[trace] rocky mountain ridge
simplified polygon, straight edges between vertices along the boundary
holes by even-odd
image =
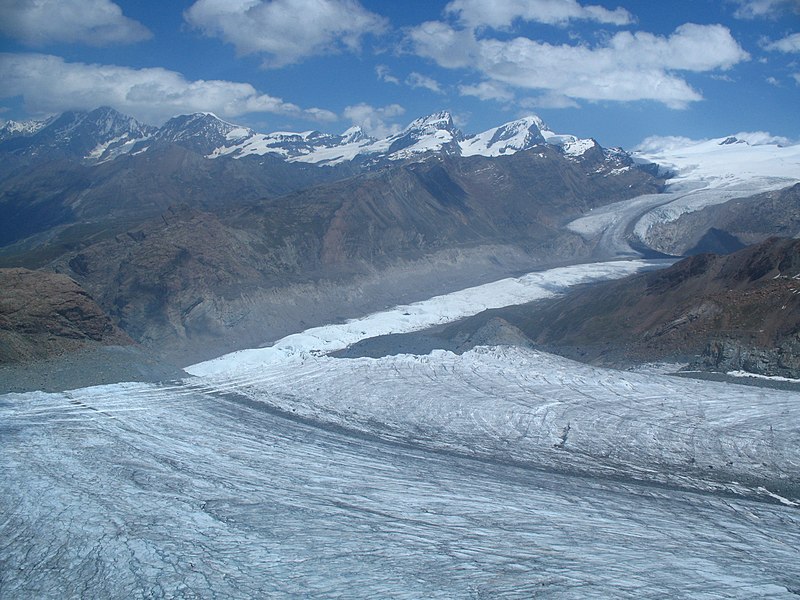
[[[176,144],[212,159],[271,155],[285,160],[328,166],[354,161],[367,168],[383,165],[387,161],[400,161],[429,153],[462,156],[497,156],[508,155],[540,145],[551,145],[562,150],[568,156],[579,156],[591,148],[600,148],[594,140],[553,133],[537,116],[525,117],[474,135],[465,135],[455,125],[449,112],[443,111],[416,119],[401,131],[382,139],[369,138],[359,127],[352,127],[338,136],[317,131],[258,133],[249,128],[225,121],[210,112],[175,116],[160,127],[145,125],[108,107],[102,107],[88,112],[71,111],[44,122],[9,123],[0,132],[0,152],[35,161],[57,157],[68,157],[89,164],[98,164],[126,154],[137,154],[169,144]],[[618,149],[607,153],[610,160],[619,162],[626,154]]]
[[[43,122],[23,123],[8,129],[0,139],[0,152],[14,155],[25,158],[33,162],[50,161],[63,158],[79,158],[87,164],[96,164],[129,153],[136,143],[153,135],[158,130],[151,126],[143,124],[108,107],[103,107],[90,111],[69,111]]]

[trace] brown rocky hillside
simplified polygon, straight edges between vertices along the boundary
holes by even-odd
[[[12,363],[47,358],[78,349],[107,345],[128,345],[134,342],[118,328],[90,296],[74,281],[65,275],[19,268],[0,269],[0,363]]]

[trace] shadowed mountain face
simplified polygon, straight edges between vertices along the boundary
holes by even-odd
[[[40,245],[41,236],[56,237],[72,226],[92,222],[99,229],[120,230],[158,215],[173,204],[189,204],[201,210],[220,210],[254,203],[261,199],[279,196],[321,182],[339,178],[349,172],[347,167],[323,169],[308,165],[289,163],[271,156],[247,158],[239,160],[211,160],[180,146],[169,144],[142,154],[121,157],[115,160],[92,166],[63,159],[20,168],[0,185],[0,246],[25,242],[26,238],[39,234],[39,238],[27,241],[29,245]]]
[[[673,359],[694,361],[698,366],[723,371],[742,369],[765,374],[800,377],[800,240],[773,238],[761,244],[749,247],[727,256],[704,254],[685,259],[664,270],[591,286],[556,300],[489,312],[492,317],[499,314],[544,348],[589,362],[612,364]],[[456,328],[446,333],[452,338],[458,332]]]

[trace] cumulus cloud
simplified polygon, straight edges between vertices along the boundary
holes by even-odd
[[[309,108],[302,111],[303,115],[312,120],[320,122],[330,122],[337,121],[339,118],[337,114],[327,109],[315,108]]]
[[[491,2],[484,0],[454,0],[445,7],[445,13],[454,15],[463,24],[471,28],[488,27],[499,29],[509,28],[516,19],[553,25],[565,25],[574,20],[589,20],[605,24],[624,25],[631,23],[634,17],[622,7],[611,10],[598,5],[583,6],[575,0],[507,0],[503,2]]]
[[[765,47],[767,50],[783,52],[784,53],[800,53],[800,33],[795,33],[776,41],[767,43]]]
[[[800,3],[796,0],[732,0],[737,6],[733,16],[742,19],[750,19],[763,18],[776,19],[783,15],[788,10],[794,10],[794,12],[800,12]]]
[[[413,71],[406,79],[406,84],[413,88],[423,88],[439,94],[444,93],[439,83],[435,79]]]
[[[344,117],[349,120],[355,125],[359,126],[369,135],[379,138],[383,138],[398,132],[401,128],[397,123],[391,123],[391,120],[403,115],[406,111],[403,107],[397,104],[393,104],[382,107],[374,107],[365,103],[361,103],[356,105],[348,106],[344,109]]]
[[[800,73],[795,73],[791,76],[794,78],[797,85],[800,85]]]
[[[279,98],[260,93],[250,84],[219,80],[188,80],[179,73],[161,68],[134,69],[118,66],[67,62],[56,56],[40,54],[16,54],[0,53],[0,98],[21,96],[28,111],[34,114],[50,114],[72,109],[92,109],[105,104],[148,123],[159,124],[175,114],[208,111],[230,118],[249,113],[268,113],[308,118],[314,120],[333,120],[337,117],[328,110],[313,108],[304,110]]]
[[[473,69],[479,72],[484,79],[523,89],[533,89],[574,99],[623,101],[656,100],[676,109],[703,98],[677,72],[702,72],[727,69],[749,57],[723,25],[682,24],[669,36],[660,36],[645,32],[619,32],[597,47],[582,45],[553,45],[522,37],[510,39],[478,38],[473,30],[455,28],[443,22],[427,22],[410,31],[409,38],[414,51],[419,55],[433,60],[442,67]]]
[[[19,40],[28,45],[41,46],[50,43],[79,43],[97,46],[103,46],[120,43],[131,43],[149,39],[153,35],[146,27],[137,21],[124,16],[120,7],[109,0],[3,0],[0,4],[0,33]]]
[[[421,56],[433,59],[441,66],[447,68],[464,68],[474,65],[474,60],[480,55],[480,48],[472,31],[464,29],[457,30],[446,23],[438,21],[430,21],[408,30],[408,36],[409,40],[416,53]]]
[[[357,51],[364,35],[381,33],[387,26],[386,19],[367,10],[357,0],[199,0],[183,13],[186,21],[210,37],[216,37],[234,46],[239,54],[264,54],[264,67],[277,68],[299,62],[309,57],[344,50]]]

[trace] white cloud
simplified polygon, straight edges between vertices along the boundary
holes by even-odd
[[[580,105],[574,100],[562,94],[552,93],[545,93],[537,96],[525,98],[518,102],[520,107],[534,110],[537,109],[553,109],[576,108]]]
[[[307,118],[314,120],[333,120],[336,116],[329,111],[315,108],[304,110],[279,98],[259,93],[251,84],[217,80],[187,80],[179,73],[160,68],[135,69],[111,65],[70,63],[57,56],[38,54],[14,54],[0,53],[0,98],[22,96],[27,110],[34,114],[50,114],[72,109],[92,109],[105,104],[148,123],[158,124],[176,114],[207,111],[230,118],[244,114],[261,112]]]
[[[792,9],[796,12],[800,12],[800,3],[796,0],[731,0],[739,6],[734,13],[734,16],[741,19],[752,19],[761,18],[778,19],[788,9]]]
[[[791,76],[794,78],[797,85],[800,85],[800,73],[795,73]]]
[[[481,52],[473,33],[468,30],[457,30],[445,23],[437,21],[430,21],[408,30],[409,41],[418,55],[433,59],[441,66],[447,68],[463,68],[475,65],[474,61]]]
[[[3,0],[0,4],[0,33],[19,40],[29,45],[40,46],[50,43],[81,43],[96,46],[104,46],[117,43],[131,43],[149,39],[153,35],[146,27],[137,21],[124,16],[120,7],[109,0]]]
[[[574,20],[588,20],[606,24],[625,25],[633,22],[633,17],[624,8],[618,7],[613,11],[597,5],[583,6],[575,0],[506,0],[502,2],[492,2],[485,0],[454,0],[445,7],[445,12],[456,16],[460,22],[469,27],[476,28],[485,26],[497,29],[509,28],[516,19],[554,25],[565,25]]]
[[[439,83],[432,78],[416,72],[412,72],[406,79],[406,84],[413,88],[423,88],[439,94],[444,93]]]
[[[400,81],[396,76],[391,75],[389,67],[386,65],[381,64],[376,66],[375,69],[376,74],[379,80],[397,85],[400,85]]]
[[[635,150],[641,152],[649,154],[655,154],[679,149],[698,144],[707,140],[695,140],[690,138],[679,136],[649,136],[636,146]]]
[[[353,106],[347,106],[344,110],[344,117],[349,120],[355,125],[358,125],[368,134],[378,138],[383,138],[398,132],[401,128],[398,124],[389,122],[390,120],[403,115],[406,111],[402,106],[395,104],[377,108],[365,103],[361,103]]]
[[[621,32],[613,36],[609,45],[614,54],[613,58],[623,66],[634,65],[658,66],[672,70],[683,70],[699,72],[729,68],[750,56],[739,46],[728,28],[721,25],[700,25],[688,23],[676,28],[673,34],[668,37],[659,36],[645,32]]]
[[[642,141],[634,150],[648,154],[656,154],[664,152],[669,152],[696,145],[708,141],[707,139],[701,139],[697,140],[679,136],[650,136]],[[733,137],[746,142],[751,145],[776,145],[785,146],[792,145],[794,142],[788,138],[781,136],[776,136],[764,131],[757,131],[753,132],[742,132],[736,133]]]
[[[767,50],[784,52],[785,53],[800,53],[800,33],[795,33],[776,41],[768,43],[764,46]]]
[[[303,110],[303,114],[314,121],[323,122],[330,122],[337,121],[339,118],[337,114],[327,109],[315,108],[311,108]]]
[[[785,146],[792,145],[792,140],[783,136],[775,136],[768,132],[762,131],[757,131],[753,132],[742,132],[736,133],[734,137],[744,141],[751,145],[774,145]]]
[[[514,99],[514,94],[505,86],[496,82],[488,81],[484,81],[474,85],[460,85],[458,89],[462,96],[473,96],[483,100],[487,100],[510,101]]]
[[[598,47],[582,45],[552,45],[521,37],[510,39],[477,38],[471,30],[458,30],[442,22],[429,22],[411,30],[409,36],[412,46],[418,55],[432,59],[442,67],[475,69],[487,80],[524,89],[534,89],[574,99],[623,101],[656,100],[676,109],[703,98],[677,72],[682,71],[703,72],[729,68],[749,57],[724,26],[684,24],[667,37],[644,32],[619,32]]]
[[[780,81],[776,78],[771,76],[766,78],[766,82],[776,87],[780,87]]]
[[[264,67],[276,68],[299,62],[311,56],[346,50],[357,50],[364,34],[378,34],[387,27],[387,19],[366,10],[357,0],[199,0],[183,13],[188,23],[201,30],[208,36],[217,37],[233,45],[239,54],[264,54]]]

